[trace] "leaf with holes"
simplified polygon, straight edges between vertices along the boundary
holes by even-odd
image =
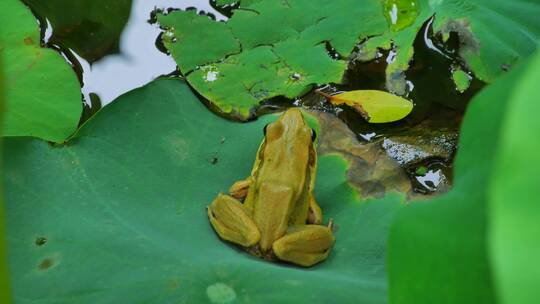
[[[163,37],[163,41],[189,82],[199,93],[225,112],[234,113],[244,119],[250,116],[250,111],[262,101],[277,96],[293,98],[305,93],[315,84],[332,82],[341,83],[347,64],[345,58],[349,56],[355,45],[365,36],[383,34],[388,27],[378,0],[365,0],[360,6],[356,0],[319,1],[307,0],[273,1],[247,1],[243,0],[232,16],[226,23],[212,21],[206,16],[197,15],[195,11],[175,11],[165,15],[158,15],[158,23],[168,31]]]
[[[357,59],[361,61],[367,61],[375,58],[377,49],[393,50],[397,54],[389,63],[386,70],[386,86],[389,91],[403,95],[406,91],[406,81],[404,72],[408,67],[414,53],[413,43],[417,35],[425,35],[424,39],[431,49],[442,53],[433,44],[426,33],[418,33],[426,22],[431,26],[437,40],[446,41],[450,38],[451,34],[455,34],[459,40],[459,48],[455,55],[447,54],[453,56],[459,55],[467,68],[479,79],[485,82],[492,82],[505,71],[534,52],[537,48],[540,37],[540,23],[533,20],[540,14],[540,5],[527,0],[518,0],[510,2],[502,0],[473,0],[469,1],[455,0],[386,0],[385,15],[389,17],[392,29],[381,36],[366,40],[359,48]],[[410,16],[416,16],[413,23]],[[403,23],[411,25],[405,27],[401,26]],[[416,4],[411,7],[411,2]]]
[[[314,84],[342,83],[348,60],[368,61],[377,58],[379,49],[392,50],[386,70],[386,89],[401,96],[406,93],[405,73],[414,54],[413,43],[423,25],[430,24],[439,41],[447,41],[454,33],[458,36],[460,47],[452,56],[461,58],[465,68],[482,81],[491,82],[512,65],[533,52],[537,47],[540,34],[540,23],[534,21],[540,13],[540,6],[529,1],[479,0],[470,1],[454,0],[397,0],[375,1],[338,0],[334,1],[313,0],[263,1],[251,0],[240,0],[240,6],[226,22],[215,22],[192,11],[178,11],[158,16],[158,23],[168,31],[162,40],[194,89],[224,112],[232,112],[245,119],[260,102],[278,96],[295,98],[307,92]],[[432,50],[435,46],[426,34],[426,40]],[[232,1],[219,1],[224,5]],[[212,26],[211,36],[208,31]]]

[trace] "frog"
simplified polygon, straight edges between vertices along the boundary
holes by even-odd
[[[334,220],[330,219],[327,225],[322,225],[323,216],[322,211],[313,194],[317,164],[317,154],[315,148],[316,132],[308,126],[300,108],[289,108],[277,120],[264,126],[264,137],[257,151],[251,174],[246,178],[233,183],[227,194],[220,192],[207,208],[207,214],[211,225],[220,238],[240,246],[252,255],[271,261],[281,261],[305,267],[313,266],[327,258],[335,242],[335,237],[332,230]]]

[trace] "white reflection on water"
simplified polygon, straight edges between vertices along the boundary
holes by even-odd
[[[206,0],[133,0],[130,16],[120,40],[120,53],[105,56],[91,65],[78,55],[74,54],[83,69],[83,83],[82,92],[88,104],[90,100],[89,93],[95,93],[100,97],[102,105],[107,104],[123,93],[144,85],[161,75],[169,74],[176,69],[176,64],[171,57],[159,51],[154,44],[161,31],[157,25],[148,23],[152,11],[156,8],[172,8],[185,9],[189,7],[193,7],[215,15],[217,20],[227,20],[225,16],[214,10]]]
[[[429,170],[425,175],[421,176],[416,176],[417,181],[423,186],[430,191],[435,191],[440,184],[446,180],[445,176],[444,175],[441,170],[435,170],[437,171]]]

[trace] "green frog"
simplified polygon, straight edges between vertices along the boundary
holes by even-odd
[[[332,231],[332,219],[327,226],[321,225],[323,216],[321,209],[314,198],[313,193],[317,163],[317,157],[314,145],[315,133],[306,123],[299,108],[290,108],[274,122],[267,125],[264,130],[265,136],[257,152],[255,162],[250,176],[233,184],[229,190],[230,195],[220,193],[208,207],[208,218],[220,238],[242,246],[251,254],[269,260],[280,260],[307,267],[326,260],[335,241]]]

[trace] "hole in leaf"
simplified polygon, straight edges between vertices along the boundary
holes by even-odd
[[[35,244],[38,246],[42,246],[46,244],[48,240],[47,239],[46,237],[38,237],[37,239],[36,237]]]

